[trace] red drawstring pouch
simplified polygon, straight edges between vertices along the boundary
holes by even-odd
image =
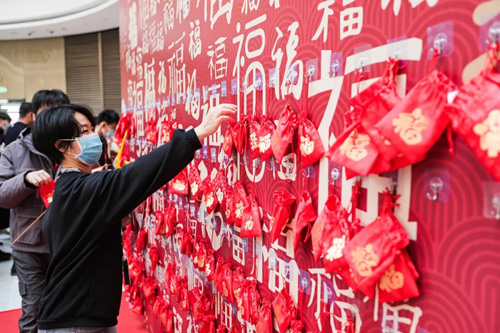
[[[386,272],[381,277],[378,284],[379,302],[382,303],[401,301],[411,298],[417,297],[420,295],[416,280],[419,276],[419,275],[413,263],[407,254],[406,250],[402,250],[396,257],[393,264],[391,264]]]
[[[206,259],[206,255],[207,255],[205,246],[205,242],[203,239],[200,243],[197,253],[198,261],[198,269],[201,271],[205,271]]]
[[[300,120],[298,128],[300,154],[302,167],[305,168],[317,162],[324,155],[325,151],[323,144],[319,136],[319,134],[313,123],[308,119],[304,117]]]
[[[233,286],[234,298],[237,304],[239,304],[241,297],[244,285],[244,284],[246,280],[243,274],[243,270],[239,267],[237,267],[235,271],[233,273],[233,280],[232,284]]]
[[[301,320],[292,320],[290,326],[290,331],[289,329],[288,333],[302,333],[303,331],[304,326]]]
[[[278,190],[273,193],[273,197],[275,205],[273,212],[273,216],[270,222],[270,227],[271,243],[274,243],[279,237],[283,229],[290,219],[291,213],[291,207],[297,199],[293,195],[287,192]]]
[[[160,312],[160,320],[163,326],[166,327],[168,322],[169,311],[168,310],[168,306],[164,305],[166,306],[163,306]]]
[[[192,165],[194,166],[190,166],[189,171],[189,182],[191,195],[193,199],[198,200],[201,198],[202,192],[202,183],[199,172],[196,166]]]
[[[300,240],[301,233],[303,228],[307,227],[308,229],[306,238],[303,241],[306,242],[311,232],[311,227],[315,220],[316,222],[317,216],[309,193],[307,190],[301,193],[295,216],[295,227],[293,231],[293,243],[294,251],[298,251],[297,250]]]
[[[227,328],[225,324],[220,324],[217,328],[217,333],[226,333]]]
[[[151,262],[151,271],[154,273],[158,263],[159,259],[159,254],[156,246],[152,245],[149,250],[149,255]]]
[[[233,279],[233,273],[231,269],[231,264],[229,263],[225,263],[222,269],[221,276],[219,276],[219,278],[221,282],[222,293],[230,303],[234,303],[234,297],[232,281]]]
[[[139,253],[143,250],[146,244],[147,240],[147,229],[141,229],[138,234],[138,236],[136,242],[136,252]]]
[[[341,206],[341,203],[337,196],[332,193],[328,198],[323,209],[318,218],[314,224],[312,228],[311,235],[313,250],[315,261],[318,261],[321,256],[322,252],[321,243],[321,239],[324,232],[324,227],[328,221],[336,219],[336,212],[338,207]]]
[[[236,123],[233,128],[233,141],[237,151],[240,154],[242,154],[246,146],[247,142],[247,131],[248,117],[244,115],[242,115],[239,122]],[[227,155],[230,156],[232,155]]]
[[[359,289],[365,293],[368,297],[372,298],[374,294],[374,288],[375,284],[390,266],[398,252],[409,244],[408,236],[406,231],[392,213],[392,196],[387,191],[381,214],[376,220],[357,233],[345,247],[343,251],[344,256],[352,271],[354,278],[358,283]]]
[[[158,135],[157,132],[156,126],[156,122],[152,120],[151,120],[147,122],[146,129],[146,141],[155,145],[157,144]]]
[[[165,282],[167,286],[172,286],[174,283],[173,278],[175,275],[175,268],[173,264],[169,262],[165,270]]]
[[[271,305],[272,305],[267,299],[263,299],[262,304],[262,306],[259,311],[259,318],[256,325],[256,331],[259,333],[273,333],[273,321],[271,309]]]
[[[136,279],[141,273],[144,269],[144,264],[138,257],[131,259],[130,268],[130,276],[132,280]]]
[[[264,161],[268,159],[272,156],[273,152],[271,143],[272,141],[272,137],[276,129],[275,125],[271,119],[267,118],[267,115],[264,115],[258,132],[259,148],[261,160]]]
[[[240,237],[247,238],[258,237],[262,236],[261,218],[260,215],[259,207],[255,199],[256,198],[251,197],[249,201],[250,201],[250,205],[245,207],[243,211],[242,222],[240,234]]]
[[[223,170],[219,170],[213,182],[213,186],[217,200],[217,201],[221,206],[224,210],[226,207],[226,189],[228,186],[227,178],[226,177]]]
[[[193,263],[195,268],[198,268],[198,258],[199,260],[198,253],[200,245],[199,243],[194,242],[193,247],[193,258],[192,256]]]
[[[182,195],[187,195],[188,193],[188,177],[187,168],[184,168],[179,174],[172,179],[169,183],[168,190],[169,188],[169,193],[173,194]]]
[[[286,153],[289,145],[293,140],[294,131],[298,125],[298,119],[290,104],[287,104],[285,108],[282,112],[278,120],[278,124],[272,138],[272,147],[273,153],[275,157],[279,164],[281,164],[282,160]]]
[[[439,139],[449,123],[448,115],[445,111],[445,106],[447,103],[447,94],[452,91],[458,88],[446,75],[437,70],[435,70],[425,77],[383,118],[376,124],[376,129],[400,151],[404,153],[405,157],[412,163],[416,163],[424,158],[427,152],[435,143]]]
[[[163,144],[171,140],[173,136],[174,133],[173,122],[169,120],[163,120],[161,124],[161,129],[160,133],[161,133],[160,137],[161,139],[161,143]]]
[[[232,154],[233,146],[233,130],[231,126],[232,125],[229,125],[226,130],[222,146],[223,150],[228,157],[229,158],[231,158]]]
[[[283,288],[273,302],[273,309],[274,315],[278,325],[280,332],[285,332],[291,322],[296,316],[293,299],[291,297]]]
[[[129,131],[129,135],[133,134],[131,133],[130,132],[132,119],[133,117],[133,113],[131,112],[123,112],[122,111],[121,116],[116,128],[114,137],[117,141],[121,143],[121,141],[122,141],[126,131]],[[128,137],[132,137],[134,136],[130,136]]]
[[[208,249],[206,256],[205,265],[205,272],[207,276],[208,281],[212,281],[214,280],[215,272],[215,265],[214,250],[212,249]]]
[[[209,176],[207,176],[203,181],[203,187],[204,199],[207,210],[207,213],[210,214],[214,211],[218,204],[218,201],[211,181]]]
[[[167,238],[174,234],[175,229],[176,213],[175,207],[171,206],[164,208],[163,218],[164,216],[164,227],[165,235]]]
[[[261,298],[259,293],[257,289],[257,280],[248,280],[247,283],[248,292],[247,305],[247,312],[249,316],[249,322],[254,325],[258,322],[259,318],[259,306],[261,302]]]
[[[236,181],[233,186],[234,190],[233,191],[234,213],[234,222],[236,226],[241,227],[242,220],[243,216],[243,212],[244,208],[250,205],[250,203],[245,189],[240,181]]]
[[[249,122],[248,130],[249,132],[249,143],[250,153],[251,159],[254,159],[260,156],[259,138],[258,135],[260,129],[260,125],[258,121],[255,119]]]
[[[245,280],[242,287],[241,288],[240,294],[240,298],[235,300],[236,304],[237,310],[241,316],[244,321],[250,321],[250,315],[248,311],[249,309],[248,305],[249,299],[249,289],[248,282],[249,281]]]
[[[180,248],[180,252],[183,254],[188,255],[186,256],[191,257],[193,248],[193,240],[191,232],[191,231],[190,227],[184,234],[183,236],[182,243]]]
[[[223,272],[224,266],[226,262],[225,261],[222,257],[218,257],[220,258],[217,258],[217,264],[215,269],[214,278],[213,276],[217,289],[221,295],[222,293],[223,295],[223,288],[222,284]]]
[[[227,194],[225,195],[226,201],[226,206],[224,209],[225,216],[226,218],[226,222],[230,225],[231,225],[235,222],[236,218],[235,213],[234,194],[233,187],[232,187],[228,185],[225,192]]]
[[[156,224],[155,235],[165,235],[165,221],[163,212],[160,210],[156,210],[155,213]]]
[[[180,298],[179,302],[183,311],[189,311],[190,306],[189,308],[190,303],[189,298],[189,293],[186,284],[183,284],[181,290],[180,294]]]
[[[153,314],[155,318],[158,318],[161,308],[164,306],[164,301],[161,296],[157,296],[153,307]]]
[[[214,333],[216,332],[215,325],[215,319],[216,319],[214,315],[207,315],[209,316],[205,316],[202,321],[200,327],[199,332]]]
[[[156,279],[150,276],[149,275],[146,279],[145,283],[143,285],[143,291],[145,299],[151,304],[154,302],[156,295],[157,284]]]
[[[135,301],[134,305],[132,309],[133,313],[139,316],[141,316],[143,313],[143,304],[142,297],[137,297],[137,299]]]
[[[376,146],[366,131],[361,127],[360,123],[355,123],[348,128],[338,137],[336,141],[329,150],[327,154],[330,160],[340,165],[344,166],[352,172],[351,176],[360,175],[367,176],[371,171],[373,166],[379,155],[379,152]]]
[[[452,120],[452,124],[453,128],[472,150],[482,164],[491,174],[496,180],[500,181],[500,79],[500,73],[494,72],[494,65],[498,60],[497,54],[498,50],[498,43],[496,48],[492,46],[488,49],[487,58],[487,66],[480,74],[472,79],[469,84],[464,85],[460,88],[459,93],[450,107],[448,111]]]
[[[55,181],[53,180],[47,184],[41,185],[39,189],[40,196],[45,206],[45,208],[48,208],[52,201],[55,187]]]

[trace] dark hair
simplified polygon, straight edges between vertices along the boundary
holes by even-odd
[[[117,112],[111,109],[107,109],[100,112],[97,117],[97,124],[99,124],[103,121],[107,123],[106,124],[110,125],[115,123],[116,124],[117,124],[119,120],[119,116]]]
[[[88,119],[91,124],[94,129],[96,125],[96,120],[94,114],[91,109],[90,107],[82,105],[70,104],[72,105],[75,112],[78,112],[82,114]]]
[[[37,150],[48,157],[53,161],[61,163],[64,155],[55,147],[55,143],[59,140],[64,139],[73,139],[80,136],[81,130],[81,126],[74,116],[75,112],[79,112],[83,114],[85,109],[91,113],[86,107],[72,104],[57,105],[42,111],[37,117],[32,130],[32,136],[34,145]],[[71,145],[71,141],[61,141],[58,147],[66,149]]]
[[[23,102],[20,106],[19,113],[19,117],[20,119],[24,118],[30,113],[35,113],[34,111],[31,103]]]
[[[66,94],[60,90],[56,89],[50,90],[41,90],[36,92],[33,97],[32,102],[33,110],[36,114],[40,108],[49,108],[55,105],[64,104],[69,104],[70,100]]]
[[[0,112],[0,119],[2,120],[6,120],[11,121],[11,117],[6,113],[4,112]]]

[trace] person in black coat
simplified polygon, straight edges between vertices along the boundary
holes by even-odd
[[[222,104],[210,109],[198,127],[185,131],[177,128],[171,141],[117,170],[90,173],[93,164],[102,154],[102,145],[97,133],[82,135],[80,126],[74,115],[82,106],[61,105],[42,112],[37,118],[33,130],[33,139],[36,149],[62,165],[61,173],[55,184],[53,199],[42,221],[42,229],[47,238],[51,256],[47,277],[47,284],[40,303],[38,326],[40,333],[45,333],[55,329],[59,332],[72,332],[75,327],[96,328],[91,332],[108,333],[116,332],[117,317],[120,308],[122,273],[121,220],[148,197],[172,179],[192,161],[195,151],[201,148],[205,139],[219,128],[222,122],[230,120],[236,111],[236,105]]]
[[[20,107],[19,112],[19,121],[14,124],[8,131],[4,138],[5,147],[6,146],[17,139],[22,131],[28,127],[32,126],[35,120],[36,116],[35,112],[33,110],[32,104],[30,103],[23,102]]]

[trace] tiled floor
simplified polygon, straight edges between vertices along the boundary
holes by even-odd
[[[18,287],[18,280],[16,276],[11,276],[10,273],[12,265],[12,259],[8,261],[0,261],[0,311],[5,311],[15,309],[21,307],[21,298],[19,294]],[[0,241],[3,245],[0,245],[0,250],[10,253],[12,251],[9,244],[9,235],[5,234],[0,234]]]

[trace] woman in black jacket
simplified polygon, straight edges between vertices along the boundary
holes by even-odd
[[[91,173],[92,164],[100,157],[102,146],[97,134],[81,135],[81,127],[73,115],[79,106],[61,105],[42,112],[37,118],[33,130],[33,139],[36,149],[62,164],[62,172],[56,183],[53,199],[42,221],[42,227],[48,241],[52,258],[47,275],[47,285],[41,300],[38,324],[39,332],[73,332],[75,328],[83,328],[83,332],[115,332],[121,297],[122,265],[122,253],[120,232],[121,220],[143,201],[174,177],[188,165],[206,137],[215,132],[223,121],[230,119],[236,113],[236,105],[222,104],[211,109],[197,128],[188,131],[176,130],[172,140],[118,170],[105,172]]]

